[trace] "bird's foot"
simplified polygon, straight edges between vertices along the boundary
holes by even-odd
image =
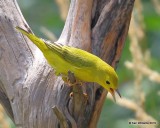
[[[88,99],[88,96],[86,92],[83,92],[83,97],[84,95],[85,99]],[[69,95],[71,99],[74,95],[74,94],[72,91]]]
[[[82,86],[82,81],[81,81],[77,79],[75,79],[74,83],[72,83],[68,76],[64,76],[63,74],[63,76],[61,75],[63,80],[67,85],[72,86],[77,85],[77,84],[81,86]]]

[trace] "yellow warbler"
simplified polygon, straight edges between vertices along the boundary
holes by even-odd
[[[118,88],[118,77],[114,69],[109,65],[98,57],[88,52],[74,47],[66,46],[60,44],[52,43],[43,39],[39,38],[32,33],[25,30],[19,27],[16,27],[17,31],[18,30],[25,35],[40,49],[50,65],[54,68],[56,72],[54,73],[57,75],[67,76],[68,72],[69,71],[73,72],[76,78],[77,79],[82,81],[91,82],[95,82],[99,84],[105,88],[105,89],[111,93],[115,101],[115,91],[120,95],[117,88]]]

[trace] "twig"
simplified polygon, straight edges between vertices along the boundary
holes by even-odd
[[[71,84],[75,84],[76,83],[76,79],[74,75],[75,74],[70,71],[68,71],[68,77]]]
[[[60,122],[60,124],[62,127],[63,128],[69,128],[69,126],[63,113],[55,106],[52,107],[53,111],[57,117]]]
[[[64,112],[68,120],[70,121],[72,128],[77,128],[77,125],[75,121],[71,115],[70,114],[67,108],[65,106],[65,108]]]
[[[78,120],[79,115],[83,113],[87,102],[87,95],[83,93],[83,91],[81,83],[77,82],[75,76],[73,75],[75,74],[69,71],[68,72],[68,77],[71,84],[73,84],[72,88],[73,94],[73,114],[76,121]]]

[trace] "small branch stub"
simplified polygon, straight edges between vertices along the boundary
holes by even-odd
[[[60,128],[69,128],[69,126],[63,113],[55,106],[53,107],[52,108],[54,113],[57,117],[60,122]]]
[[[82,88],[83,84],[80,80],[80,82],[76,80],[75,76],[73,75],[75,74],[70,71],[68,71],[68,77],[70,82],[73,86],[72,87],[72,91],[71,93],[73,97],[73,105],[72,103],[73,107],[72,106],[73,110],[73,115],[75,119],[75,121],[78,121],[79,116],[80,117],[79,115],[83,113],[87,104],[86,105],[88,98],[86,92],[84,92]]]
[[[70,71],[68,71],[68,79],[69,85],[73,85],[70,87],[72,87],[72,91],[70,95],[71,99],[71,105],[70,103],[72,110],[70,110],[70,114],[69,115],[71,114],[73,117],[74,122],[76,121],[76,122],[80,122],[81,118],[79,118],[81,114],[83,114],[85,111],[86,105],[88,104],[86,104],[88,99],[87,94],[83,92],[82,86],[82,82],[77,81],[74,75],[75,74]],[[60,128],[69,128],[69,123],[68,125],[67,118],[71,123],[71,125],[75,125],[74,124],[74,123],[72,124],[72,122],[70,119],[68,119],[68,113],[67,115],[63,113],[63,112],[59,110],[57,106],[53,106],[55,107],[52,107],[54,113],[58,119],[60,123],[58,124],[60,124]],[[76,125],[75,127],[77,127]]]

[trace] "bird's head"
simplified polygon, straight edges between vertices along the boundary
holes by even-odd
[[[105,72],[102,77],[103,80],[100,81],[102,82],[101,85],[109,92],[110,92],[116,102],[115,96],[115,92],[117,92],[117,93],[121,98],[121,96],[118,90],[118,78],[117,74],[113,68],[111,67],[110,66],[109,70],[105,71]]]

